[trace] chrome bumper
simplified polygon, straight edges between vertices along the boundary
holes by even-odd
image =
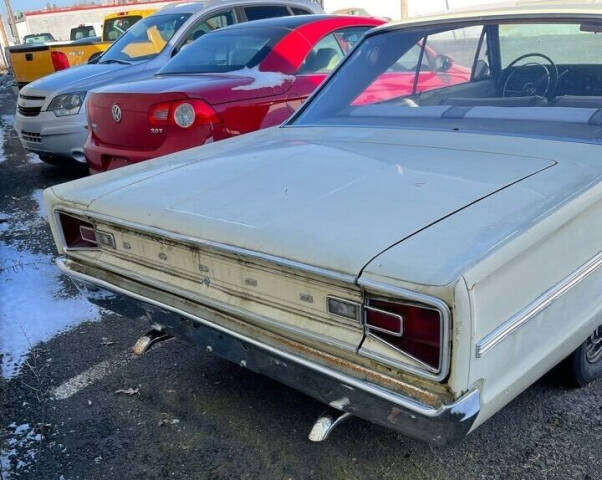
[[[226,359],[283,383],[337,409],[430,443],[440,445],[452,443],[461,439],[467,434],[479,412],[479,391],[475,389],[453,403],[435,408],[393,391],[264,343],[180,309],[155,300],[158,296],[138,294],[90,274],[102,271],[65,258],[58,258],[57,264],[61,271],[70,277],[81,292],[93,303],[128,317],[145,317],[164,328],[173,335],[185,338]]]

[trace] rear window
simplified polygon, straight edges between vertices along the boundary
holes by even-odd
[[[27,44],[40,44],[54,41],[54,39],[52,35],[47,33],[42,33],[44,34],[38,34],[26,35],[24,38],[24,43]]]
[[[304,15],[311,14],[311,12],[303,8],[291,7],[291,11],[292,10],[294,15]]]
[[[130,16],[126,16],[113,18],[106,21],[103,28],[103,39],[107,41],[114,41],[121,37],[127,30],[140,20],[143,18],[139,15],[132,15]]]
[[[161,70],[159,74],[213,73],[229,72],[242,69],[255,67],[270,53],[274,45],[289,31],[278,27],[263,28],[240,28],[212,32],[205,35],[184,48]]]
[[[290,14],[286,6],[251,6],[244,8],[246,16],[249,21],[257,20],[267,18],[289,16]]]
[[[70,37],[71,40],[78,40],[82,39],[96,36],[95,30],[93,26],[85,26],[81,27],[78,27],[71,30]]]

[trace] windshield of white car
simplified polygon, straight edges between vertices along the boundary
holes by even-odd
[[[368,36],[300,112],[288,124],[294,126],[323,125],[400,128],[423,128],[562,138],[602,142],[602,22],[561,23],[543,22],[474,23],[450,26],[439,25],[381,31]]]
[[[289,30],[276,27],[248,27],[244,28],[238,27],[233,29],[216,31],[211,33],[205,34],[182,49],[158,74],[217,73],[230,72],[242,69],[255,67],[271,52],[272,48]]]
[[[98,63],[106,63],[125,62],[130,63],[136,61],[147,60],[154,57],[160,53],[172,37],[179,29],[191,14],[179,14],[155,14],[138,21],[105,52]]]

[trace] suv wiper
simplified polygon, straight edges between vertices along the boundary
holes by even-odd
[[[115,59],[107,59],[107,60],[99,62],[97,63],[104,64],[117,63],[122,64],[129,65],[132,63],[130,62],[125,60]]]

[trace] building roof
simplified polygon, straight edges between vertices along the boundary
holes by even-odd
[[[183,0],[145,0],[147,1],[139,0],[117,5],[113,4],[95,5],[82,5],[67,7],[63,7],[48,9],[25,11],[24,16],[29,17],[38,15],[59,14],[70,12],[106,9],[115,9],[115,7],[120,7],[125,10],[130,9],[145,9],[157,3],[176,2],[180,2]]]

